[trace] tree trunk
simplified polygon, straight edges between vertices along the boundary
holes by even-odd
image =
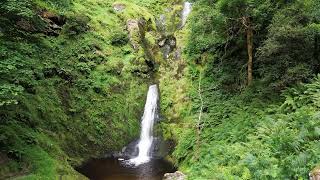
[[[202,127],[201,129],[201,121],[203,109],[203,105],[204,105],[202,96],[201,83],[201,78],[202,74],[200,69],[199,77],[198,88],[198,93],[200,101],[201,105],[200,103],[200,108],[199,113],[198,120],[196,128],[196,137],[197,135],[196,140],[196,160],[200,159],[199,158],[200,152],[201,139],[200,139]]]
[[[320,50],[319,45],[320,47],[319,43],[320,39],[319,34],[316,34],[314,38],[314,60],[315,58],[316,70],[315,68],[316,73],[319,73],[320,71],[320,63],[319,52]]]
[[[253,65],[253,29],[251,23],[250,18],[246,18],[246,25],[247,43],[248,58],[247,80],[248,85],[249,87],[252,83],[253,79],[252,71]]]

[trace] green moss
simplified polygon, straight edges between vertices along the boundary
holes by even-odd
[[[135,3],[131,3],[126,1],[118,1],[113,4],[121,4],[125,5],[125,9],[124,10],[117,13],[119,17],[125,19],[123,20],[133,19],[137,19],[142,18],[142,17],[148,21],[149,20],[151,20],[155,28],[154,17],[145,7],[140,6]]]
[[[40,33],[25,32],[17,29],[11,24],[7,24],[8,29],[12,28],[14,33],[9,35],[7,31],[0,31],[5,35],[0,37],[0,55],[3,59],[0,66],[1,77],[0,82],[7,86],[1,86],[0,92],[1,104],[0,116],[5,118],[0,121],[0,137],[1,151],[9,155],[12,163],[0,174],[0,178],[10,176],[18,176],[22,179],[55,179],[62,176],[72,179],[83,178],[71,168],[78,165],[84,160],[102,153],[118,150],[138,136],[140,119],[148,86],[150,74],[143,61],[144,66],[135,66],[135,60],[144,57],[144,52],[140,54],[134,51],[128,43],[127,34],[124,30],[127,19],[132,18],[142,18],[149,19],[154,22],[153,17],[147,8],[137,5],[133,2],[127,2],[128,8],[123,14],[114,12],[112,5],[114,1],[105,1],[88,0],[68,2],[34,1],[32,12],[36,12],[40,9],[45,9],[56,14],[65,15],[66,23],[62,28],[58,37],[45,36]],[[140,74],[135,73],[136,70],[145,72]],[[24,174],[14,173],[20,171]]]

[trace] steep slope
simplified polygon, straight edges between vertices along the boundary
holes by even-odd
[[[142,0],[136,0],[117,2],[111,0],[59,1],[45,0],[47,1],[29,0],[18,1],[12,0],[0,1],[0,74],[0,143],[1,147],[0,178],[8,178],[12,176],[23,175],[23,179],[54,179],[61,176],[73,178],[81,178],[71,167],[77,165],[85,159],[120,148],[138,136],[140,116],[142,112],[146,92],[154,70],[152,66],[154,60],[149,58],[145,47],[149,41],[144,39],[138,30],[147,31],[147,35],[155,30],[155,21],[153,15],[162,10],[162,6],[166,1],[151,2]],[[130,29],[129,20],[140,23],[138,29]],[[135,41],[139,47],[133,47]]]
[[[319,28],[319,3],[315,1],[272,2],[268,1],[199,1],[193,4],[193,10],[186,29],[174,33],[183,49],[181,59],[169,58],[167,66],[160,67],[161,106],[162,110],[168,120],[162,123],[162,128],[166,137],[175,139],[176,147],[172,155],[173,159],[182,171],[188,175],[189,179],[307,179],[311,170],[319,165],[320,160],[319,153],[319,77],[317,77],[319,62],[318,49],[320,45],[318,39],[320,33]],[[253,85],[247,86],[247,63],[248,59],[246,27],[240,19],[239,14],[255,23],[254,44]],[[315,175],[319,170],[314,170]]]

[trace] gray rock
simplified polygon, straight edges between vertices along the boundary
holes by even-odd
[[[176,48],[176,39],[170,39],[169,44],[170,46],[174,48],[175,46]]]
[[[163,54],[164,59],[168,59],[170,55],[171,51],[172,53],[176,47],[176,39],[175,37],[171,35],[172,36],[161,37],[164,39],[159,40],[158,43],[159,47],[160,47]]]
[[[129,32],[139,29],[139,27],[138,20],[130,19],[128,20],[126,26],[127,24],[127,29]]]
[[[179,171],[177,171],[173,173],[166,173],[163,178],[163,180],[184,180],[186,179],[186,175],[185,175],[181,172]]]
[[[161,48],[163,55],[164,59],[168,59],[171,52],[171,47],[168,45],[166,45]]]
[[[116,3],[112,5],[114,6],[113,7],[115,11],[119,12],[123,11],[126,7],[126,5],[121,3]]]
[[[175,61],[176,60],[182,59],[181,58],[181,53],[182,55],[181,50],[181,48],[180,48],[176,49],[176,50],[174,54]]]
[[[158,45],[161,47],[163,47],[165,45],[166,41],[166,39],[162,39],[164,40],[159,41]]]

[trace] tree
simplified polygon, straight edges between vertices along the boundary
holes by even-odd
[[[246,38],[246,47],[248,56],[247,65],[247,85],[251,86],[253,79],[253,60],[254,54],[253,56],[254,46],[254,31],[262,27],[265,22],[270,20],[272,16],[269,15],[272,14],[275,4],[268,1],[256,0],[220,0],[217,4],[218,9],[225,17],[226,25],[225,30],[228,36],[232,38],[236,37],[240,34],[245,34]]]
[[[262,80],[275,90],[280,91],[293,84],[308,81],[314,74],[319,73],[320,67],[318,54],[319,50],[320,21],[319,16],[319,11],[320,3],[317,1],[298,1],[289,5],[276,12],[268,29],[268,34],[262,45],[259,48],[257,52],[257,60],[258,66],[257,71],[262,78]]]

